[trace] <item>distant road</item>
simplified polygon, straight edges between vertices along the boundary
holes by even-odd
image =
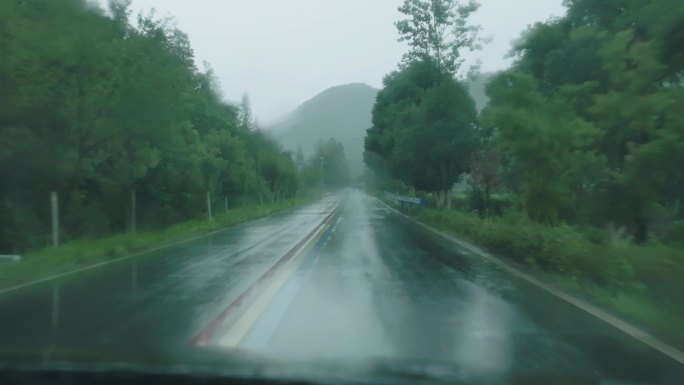
[[[510,380],[525,377],[553,383],[559,379],[574,379],[583,383],[633,383],[676,384],[684,378],[684,367],[604,323],[386,208],[383,204],[359,190],[329,195],[316,203],[294,211],[242,225],[212,236],[65,280],[52,282],[0,297],[0,363],[22,353],[25,359],[62,359],[137,362],[153,360],[170,363],[185,362],[194,351],[256,362],[285,363],[298,368],[314,363],[311,370],[321,370],[320,362],[364,368],[364,374],[374,365],[414,376],[416,370],[441,378]]]

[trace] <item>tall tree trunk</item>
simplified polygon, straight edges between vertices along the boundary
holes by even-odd
[[[137,228],[137,208],[136,195],[136,191],[133,187],[130,192],[130,205],[131,209],[130,216],[130,230],[132,234],[136,234]]]
[[[224,204],[225,212],[228,212],[229,210],[228,201],[228,197],[226,196],[224,196]]]

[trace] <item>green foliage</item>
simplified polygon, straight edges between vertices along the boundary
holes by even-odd
[[[478,48],[480,41],[478,35],[480,27],[467,24],[469,16],[479,8],[479,4],[474,0],[405,0],[398,10],[407,17],[397,22],[396,26],[400,35],[399,41],[406,41],[410,47],[409,52],[403,56],[403,64],[408,65],[415,62],[430,61],[436,63],[440,70],[452,75],[456,74],[464,62],[461,52],[464,48],[471,50]]]
[[[489,85],[488,91],[492,99],[490,106],[485,110],[483,121],[488,125],[495,128],[493,142],[514,164],[511,174],[518,182],[517,189],[521,196],[530,217],[546,223],[556,223],[559,219],[574,220],[574,209],[589,191],[591,184],[587,179],[597,167],[598,159],[592,147],[598,139],[598,133],[595,127],[574,114],[566,99],[560,96],[552,101],[545,97],[538,91],[536,81],[527,75],[512,72],[500,75]]]
[[[682,45],[681,26],[684,21],[684,3],[670,0],[661,2],[612,0],[603,2],[567,0],[568,14],[564,17],[537,24],[528,30],[515,45],[516,61],[512,69],[497,75],[487,87],[491,102],[483,114],[484,132],[491,133],[491,140],[504,156],[506,187],[521,196],[527,214],[536,220],[548,223],[566,222],[604,226],[608,224],[628,228],[635,241],[643,243],[661,226],[658,212],[667,207],[673,211],[670,220],[681,220],[684,215],[680,208],[684,191],[684,180],[680,165],[684,163],[684,113],[683,62],[678,50]]]
[[[497,150],[481,150],[474,153],[470,165],[470,174],[467,179],[470,189],[470,195],[475,204],[476,208],[481,216],[486,216],[492,210],[491,197],[492,193],[501,185],[501,157]]]
[[[333,189],[348,186],[351,181],[351,177],[350,170],[345,153],[345,148],[341,143],[332,138],[325,141],[320,141],[316,144],[314,153],[306,164],[302,168],[303,179],[309,188],[319,186],[323,188]]]
[[[199,216],[206,210],[206,194],[233,207],[265,197],[280,199],[294,196],[298,185],[296,169],[288,154],[255,130],[246,100],[240,109],[223,103],[211,69],[197,70],[188,38],[167,19],[157,19],[152,12],[132,20],[128,1],[112,1],[110,7],[112,18],[86,0],[51,2],[29,0],[0,3],[0,85],[0,213],[0,252],[23,252],[47,245],[50,220],[48,198],[51,190],[59,193],[63,240],[100,236],[137,228],[154,229]]]
[[[628,284],[632,277],[631,266],[627,257],[606,243],[596,243],[586,238],[583,234],[568,226],[550,226],[534,223],[523,217],[513,215],[499,219],[492,218],[482,219],[474,215],[455,211],[445,212],[427,209],[418,213],[418,219],[464,236],[494,252],[521,264],[537,267],[546,272],[584,279],[600,286]]]
[[[454,79],[463,62],[461,55],[463,49],[477,49],[480,42],[478,37],[479,27],[468,24],[468,18],[479,6],[475,1],[445,0],[405,0],[398,10],[407,17],[395,23],[400,35],[400,41],[407,41],[411,49],[404,56],[401,69],[386,76],[383,82],[384,88],[378,93],[372,114],[372,127],[368,129],[364,144],[364,161],[377,179],[385,181],[396,179],[413,189],[414,193],[419,190],[438,193],[438,206],[446,205],[448,191],[463,173],[467,172],[471,156],[478,143],[476,106],[465,85]]]
[[[425,222],[467,238],[533,272],[544,272],[560,284],[577,290],[672,339],[684,343],[681,300],[684,272],[683,231],[684,157],[684,2],[676,0],[653,1],[643,0],[566,0],[567,15],[533,25],[513,46],[514,66],[487,79],[486,93],[490,99],[480,116],[474,147],[444,151],[459,155],[474,153],[469,167],[454,168],[448,174],[469,171],[470,194],[453,195],[456,211],[416,210],[411,213]],[[401,70],[388,76],[373,111],[373,127],[367,131],[365,162],[389,187],[392,178],[398,191],[407,186],[434,191],[430,173],[436,167],[425,154],[443,148],[431,131],[434,126],[443,136],[460,132],[442,123],[469,122],[446,107],[450,102],[441,75],[459,66],[459,54],[445,55],[451,25],[464,26],[469,12],[466,8],[459,23],[446,23],[461,2],[406,0],[400,10],[408,18],[397,23],[401,36],[411,47]],[[488,198],[496,186],[504,197]]]
[[[368,167],[379,173],[386,173],[417,190],[430,191],[444,191],[449,189],[462,173],[467,171],[471,155],[477,144],[476,113],[474,103],[464,86],[442,71],[431,61],[414,62],[401,70],[388,75],[384,81],[385,88],[379,93],[373,111],[373,126],[368,130],[365,145],[365,160]]]

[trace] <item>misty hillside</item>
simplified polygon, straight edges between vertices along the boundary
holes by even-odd
[[[371,111],[378,91],[369,85],[358,83],[332,87],[322,92],[302,104],[279,121],[267,128],[279,139],[286,149],[294,151],[300,146],[307,157],[313,152],[313,147],[317,141],[333,138],[343,143],[352,174],[359,174],[363,169],[363,147],[366,131],[371,125]],[[469,89],[479,111],[489,102],[484,90],[486,84],[491,78],[493,74],[482,74],[469,81]]]
[[[322,92],[302,104],[282,119],[268,127],[287,149],[295,151],[300,145],[306,157],[312,154],[314,145],[318,141],[333,137],[344,145],[346,155],[349,162],[352,174],[359,174],[363,169],[363,145],[366,131],[371,125],[371,111],[374,103],[377,90],[368,85],[357,83],[332,87]]]
[[[489,102],[489,98],[486,94],[485,91],[487,83],[497,74],[494,73],[482,73],[473,78],[468,80],[468,88],[471,96],[474,100],[478,111],[482,111]]]

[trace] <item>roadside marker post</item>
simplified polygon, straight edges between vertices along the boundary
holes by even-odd
[[[59,216],[58,197],[57,192],[54,191],[50,193],[51,214],[52,232],[52,243],[54,248],[59,247]]]

